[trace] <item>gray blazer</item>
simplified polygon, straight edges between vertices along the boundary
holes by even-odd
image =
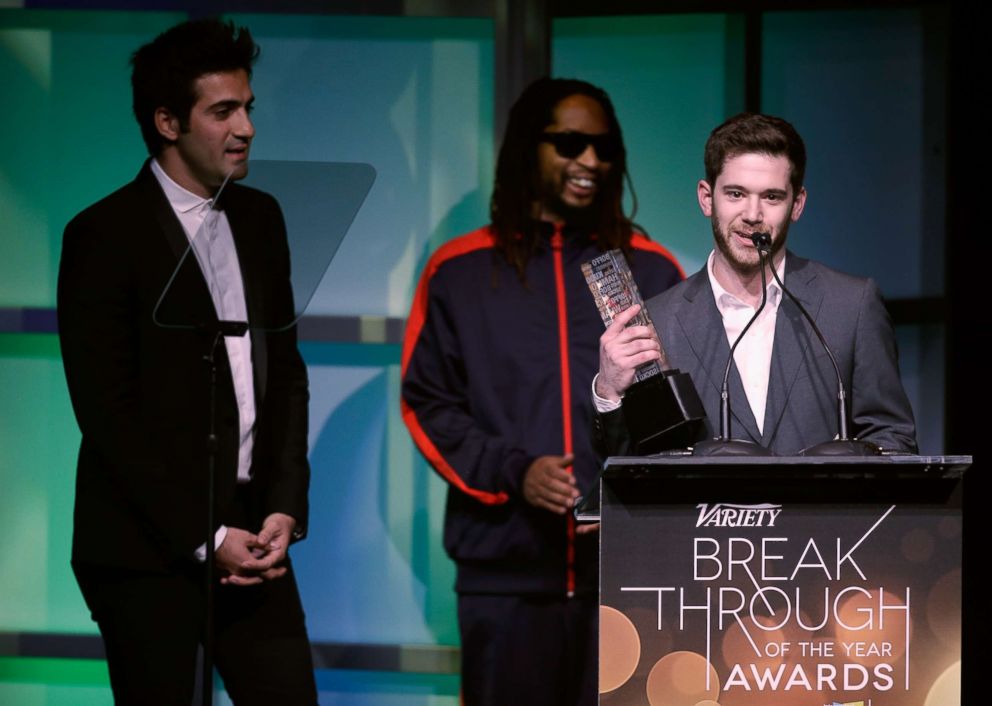
[[[787,253],[785,283],[817,323],[835,355],[847,392],[850,435],[889,449],[916,452],[914,415],[899,377],[896,347],[892,325],[874,281],[844,274],[816,262]],[[730,373],[731,437],[755,441],[779,455],[792,455],[807,447],[832,439],[837,431],[837,378],[827,355],[795,304],[784,293],[776,323],[763,434],[759,433],[735,364]],[[690,374],[708,415],[701,439],[718,436],[720,391],[730,348],[705,267],[684,282],[649,300],[646,304],[672,366]],[[608,453],[624,453],[621,414],[600,415],[597,426]]]

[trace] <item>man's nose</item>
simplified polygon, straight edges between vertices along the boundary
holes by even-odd
[[[253,123],[247,110],[242,109],[237,112],[236,122],[233,127],[233,132],[235,136],[246,139],[253,138],[255,131]]]
[[[588,144],[580,155],[576,158],[576,162],[582,166],[589,169],[595,169],[600,165],[601,161],[592,144]]]
[[[763,221],[763,215],[760,197],[752,196],[747,199],[743,216],[745,221],[752,223],[759,223]]]

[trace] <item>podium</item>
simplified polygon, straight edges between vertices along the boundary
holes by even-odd
[[[748,457],[703,458],[669,455],[649,457],[613,457],[606,462],[600,487],[600,704],[641,704],[652,706],[834,706],[950,706],[961,702],[961,652],[962,479],[972,457],[881,456],[872,458]]]

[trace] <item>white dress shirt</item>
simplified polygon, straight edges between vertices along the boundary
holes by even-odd
[[[777,315],[782,295],[781,289],[772,277],[768,277],[766,288],[767,300],[765,307],[738,345],[734,354],[734,361],[741,378],[745,392],[756,422],[759,433],[763,433],[763,428]],[[707,272],[717,308],[721,314],[729,345],[732,345],[760,305],[751,306],[725,290],[716,279],[713,269],[714,252],[710,252],[707,264]],[[784,256],[775,268],[779,276],[784,281]]]

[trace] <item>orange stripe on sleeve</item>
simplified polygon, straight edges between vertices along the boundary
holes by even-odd
[[[475,250],[491,247],[495,244],[495,239],[487,226],[454,239],[439,248],[430,258],[421,275],[415,294],[405,329],[401,360],[401,375],[405,376],[409,361],[426,319],[429,283],[439,267],[447,261]]]
[[[632,235],[631,246],[635,249],[655,253],[661,255],[670,261],[677,269],[682,279],[686,279],[686,275],[682,267],[676,258],[671,252],[661,245],[651,240],[642,234],[636,232]]]
[[[492,247],[496,242],[487,226],[457,238],[440,247],[430,258],[420,278],[405,329],[401,361],[401,376],[405,378],[409,362],[426,321],[429,283],[440,266],[449,260],[476,250]],[[510,498],[505,492],[493,493],[469,487],[436,447],[424,430],[414,411],[401,397],[401,412],[403,420],[419,450],[442,477],[453,486],[484,504],[493,505],[505,503]]]

